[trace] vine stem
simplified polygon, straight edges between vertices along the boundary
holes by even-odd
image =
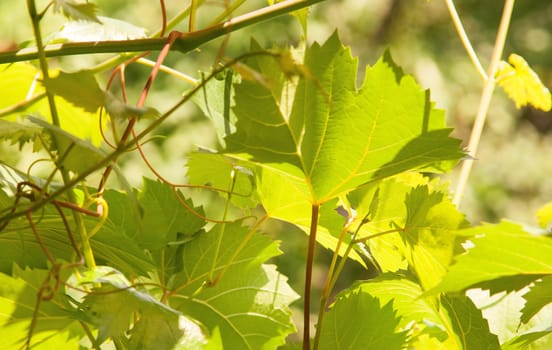
[[[304,295],[304,311],[303,350],[310,350],[310,307],[312,276],[315,249],[316,245],[316,238],[319,216],[319,204],[313,204],[311,210],[311,218],[308,247],[305,278]]]
[[[501,59],[514,6],[515,0],[506,0],[505,3],[495,43],[484,86],[474,124],[470,137],[468,148],[470,158],[463,161],[457,186],[454,199],[454,204],[458,206],[461,202],[470,173],[473,165],[473,161],[476,157],[479,143],[489,108],[490,103],[496,82],[494,78]]]
[[[40,28],[40,20],[41,16],[37,13],[35,0],[27,0],[27,5],[33,28],[33,32],[37,46],[37,53],[39,60],[41,72],[44,80],[49,80],[48,63],[46,58],[46,54],[44,50]],[[93,253],[87,234],[83,218],[80,212],[72,210],[73,217],[79,234],[82,247],[82,252],[87,266],[92,270],[96,265]],[[60,127],[60,122],[54,97],[54,95],[46,88],[46,95],[48,102],[53,125]],[[61,163],[57,165],[65,185],[72,181],[68,172]],[[71,188],[67,189],[66,193],[70,203],[77,204],[77,199]],[[57,136],[53,134],[53,143],[59,151]]]

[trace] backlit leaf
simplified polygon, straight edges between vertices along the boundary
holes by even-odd
[[[96,22],[101,23],[96,15],[96,5],[90,2],[78,3],[72,0],[53,0],[54,12],[61,12],[67,17],[76,20],[80,20]]]
[[[355,88],[357,62],[341,44],[335,34],[322,47],[317,44],[306,50],[304,68],[310,74],[299,77],[298,81],[288,78],[283,72],[275,79],[274,70],[281,69],[280,64],[270,57],[257,57],[251,64],[253,68],[271,77],[269,87],[245,80],[235,88],[235,113],[238,119],[237,132],[227,138],[228,151],[235,153],[249,153],[253,160],[301,177],[309,190],[311,202],[325,202],[366,182],[384,178],[409,169],[446,167],[443,162],[455,161],[462,156],[458,141],[448,137],[450,130],[445,128],[443,112],[434,109],[427,93],[421,90],[411,77],[403,75],[387,53],[374,66],[367,68],[364,84],[360,89]],[[290,171],[281,167],[284,162],[293,165],[298,171]]]
[[[544,111],[549,111],[552,107],[552,96],[549,90],[540,80],[537,74],[530,67],[523,57],[512,53],[508,58],[508,62],[502,61],[496,74],[496,79],[498,84],[503,87],[508,96],[515,102],[517,108],[529,105]]]
[[[43,129],[35,125],[33,125],[23,122],[18,122],[0,119],[0,139],[6,139],[11,141],[11,144],[18,144],[20,149],[25,143],[30,142],[34,143],[33,150],[36,151],[42,148],[43,146],[40,139]]]
[[[545,306],[552,303],[552,276],[548,275],[550,276],[543,277],[542,280],[538,281],[531,287],[529,292],[522,297],[527,301],[522,311],[521,321],[526,323],[534,316]]]
[[[72,21],[64,24],[60,30],[49,37],[49,42],[53,43],[62,42],[86,42],[109,41],[118,41],[145,38],[147,37],[147,30],[130,23],[113,18],[97,16],[98,21]]]
[[[461,345],[460,349],[487,350],[501,350],[497,336],[490,332],[487,320],[483,318],[481,311],[477,309],[471,300],[467,297],[463,295],[455,296],[441,296],[442,304],[452,323],[453,328],[456,334],[457,338]]]
[[[463,290],[482,282],[509,276],[522,275],[539,275],[552,273],[552,239],[546,237],[533,235],[524,231],[522,227],[513,223],[504,221],[495,225],[487,224],[461,231],[464,235],[469,237],[474,246],[465,252],[455,257],[455,261],[439,285],[435,287],[432,291],[454,291]]]
[[[48,80],[43,80],[42,83],[50,92],[63,98],[74,105],[81,108],[90,113],[96,113],[98,108],[104,104],[104,93],[100,88],[92,72],[83,70],[76,72],[68,73],[59,71],[54,75],[52,74]]]
[[[339,296],[325,316],[321,331],[320,349],[334,350],[343,349],[403,349],[407,340],[406,332],[396,331],[399,323],[399,318],[393,308],[392,301],[381,306],[381,301],[361,289],[355,289]]]

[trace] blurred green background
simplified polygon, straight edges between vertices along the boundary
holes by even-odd
[[[307,41],[323,41],[337,28],[343,42],[351,46],[352,54],[359,57],[359,86],[362,81],[365,65],[374,63],[386,49],[390,50],[395,60],[425,88],[430,88],[432,99],[438,107],[446,110],[449,125],[454,128],[454,135],[467,144],[483,83],[465,53],[448,14],[444,1],[404,0],[328,0],[312,7],[309,17]],[[535,210],[552,199],[552,112],[541,112],[529,107],[518,110],[499,87],[494,95],[477,157],[461,208],[473,224],[507,218],[536,226]],[[147,144],[145,149],[155,167],[169,179],[178,182],[185,181],[186,153],[197,147],[217,149],[217,140],[211,123],[193,104],[186,104],[156,132],[163,137]],[[552,87],[552,2],[548,0],[533,0],[516,2],[505,51],[505,57],[511,53],[522,55],[539,75],[546,86]],[[456,5],[471,40],[484,66],[488,64],[502,10],[503,1],[457,0]],[[247,51],[252,37],[265,47],[300,43],[302,36],[301,26],[292,16],[283,16],[230,34],[224,56],[231,57]],[[120,19],[154,32],[162,25],[158,0],[96,0],[100,15]],[[273,222],[268,230],[276,232],[286,256],[277,261],[282,271],[289,276],[295,289],[302,290],[306,236],[289,225]],[[5,0],[0,2],[0,50],[13,49],[33,36],[24,1]],[[186,55],[178,53],[170,54],[165,64],[198,79],[201,71],[209,71],[225,39],[218,39]],[[161,73],[152,90],[146,104],[162,111],[167,109],[192,85]],[[139,187],[142,176],[153,177],[136,154],[123,158],[123,169],[131,184]],[[126,72],[131,101],[135,102],[149,73],[148,67],[133,64]],[[74,70],[100,62],[110,55],[94,55],[54,59],[51,63],[65,69]],[[1,159],[24,169],[32,161],[28,156],[22,157],[17,148],[3,143],[0,147]],[[198,10],[199,27],[206,25],[223,10],[228,1],[208,2]],[[313,281],[320,286],[325,276],[329,253],[320,251]],[[47,15],[42,29],[45,35],[57,31],[66,20],[60,15]],[[343,285],[349,285],[351,279],[368,279],[371,274],[352,263],[343,278]],[[266,5],[266,0],[249,0],[234,12],[234,16]],[[179,0],[166,0],[167,10],[170,18],[190,3]],[[446,176],[454,190],[457,171]],[[105,74],[99,77],[103,87],[109,76]],[[181,23],[176,29],[186,31],[186,23]],[[39,0],[40,8],[48,2]],[[155,53],[148,57],[155,60]]]

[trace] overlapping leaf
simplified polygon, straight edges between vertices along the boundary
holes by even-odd
[[[399,321],[391,301],[382,306],[381,301],[360,289],[356,289],[340,296],[335,302],[325,318],[321,331],[320,349],[332,350],[337,349],[403,349],[407,339],[406,332],[396,331]]]
[[[187,244],[183,248],[183,271],[174,276],[169,287],[177,291],[170,300],[171,305],[203,323],[210,329],[219,328],[225,348],[238,349],[273,349],[283,344],[286,336],[294,330],[288,305],[298,297],[286,282],[287,278],[277,272],[274,265],[260,265],[267,259],[279,254],[278,246],[268,238],[237,224],[227,224],[224,230],[222,225],[217,225],[213,229]],[[215,286],[209,286],[209,281],[226,268],[226,272]],[[214,270],[214,276],[210,276],[210,270]],[[244,249],[237,250],[242,244]]]
[[[236,133],[227,138],[228,152],[250,154],[252,160],[294,175],[299,174],[301,180],[307,184],[311,203],[325,202],[366,182],[386,177],[406,170],[434,166],[443,166],[443,161],[453,161],[462,156],[458,141],[448,137],[450,130],[445,128],[443,112],[433,109],[427,93],[423,92],[411,77],[404,76],[387,53],[374,66],[367,68],[363,86],[358,91],[355,86],[357,62],[334,34],[322,47],[316,44],[306,51],[302,76],[295,80],[288,80],[286,74],[274,75],[274,71],[281,68],[272,58],[262,57],[255,60],[251,67],[269,75],[268,86],[261,86],[254,82],[246,81],[236,86],[234,111],[238,119]],[[287,163],[296,167],[297,171],[283,169],[281,163]]]

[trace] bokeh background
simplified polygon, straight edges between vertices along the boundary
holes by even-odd
[[[454,128],[453,135],[467,144],[483,84],[459,40],[443,1],[405,0],[327,0],[310,9],[307,41],[323,41],[337,29],[343,41],[359,59],[358,84],[362,83],[364,67],[375,62],[384,51],[389,49],[395,60],[425,88],[429,88],[437,107],[446,110],[449,125]],[[552,200],[552,112],[542,112],[529,107],[518,110],[498,87],[494,95],[477,157],[461,208],[473,224],[483,221],[495,222],[504,217],[530,225],[536,225],[535,210]],[[198,147],[213,149],[219,147],[211,122],[192,104],[186,104],[156,132],[163,137],[146,144],[146,151],[156,168],[170,179],[179,182],[185,181],[186,153]],[[222,44],[227,45],[223,55],[231,57],[247,51],[252,37],[265,47],[276,45],[298,44],[303,36],[300,24],[293,16],[284,16],[232,33],[228,38],[216,40],[188,54],[172,53],[164,64],[198,79],[201,71],[210,71]],[[546,86],[552,87],[552,2],[548,0],[534,0],[516,2],[505,51],[505,57],[511,53],[521,54],[539,75]],[[502,11],[503,1],[457,0],[456,5],[472,43],[485,68],[489,61]],[[162,24],[158,0],[96,0],[100,15],[121,19],[154,33]],[[297,290],[302,290],[306,244],[306,236],[291,226],[273,221],[270,228],[282,242],[285,258],[277,261],[282,272],[286,273]],[[13,49],[33,36],[24,1],[2,0],[0,4],[0,51]],[[146,103],[162,111],[168,109],[191,84],[161,73]],[[123,160],[123,169],[132,185],[140,186],[142,176],[153,176],[136,155],[128,155]],[[149,73],[149,67],[133,65],[128,68],[127,79],[131,101],[135,101]],[[69,71],[104,61],[110,55],[90,55],[51,60],[54,64]],[[31,160],[29,147],[20,153],[16,147],[0,143],[1,159],[23,170]],[[199,8],[198,28],[207,25],[231,2],[223,0],[207,2]],[[60,29],[65,20],[62,16],[47,15],[44,21],[43,32],[46,36]],[[370,274],[352,263],[344,275],[342,286],[348,285],[352,279],[368,278]],[[329,256],[328,252],[319,252],[314,282],[322,284]],[[266,0],[248,0],[233,13],[237,15],[266,5]],[[180,0],[165,0],[170,18],[190,2]],[[454,191],[457,171],[446,176]],[[108,78],[106,74],[98,78],[104,86]],[[187,23],[183,23],[175,28],[185,32]],[[39,8],[48,2],[39,0]]]

